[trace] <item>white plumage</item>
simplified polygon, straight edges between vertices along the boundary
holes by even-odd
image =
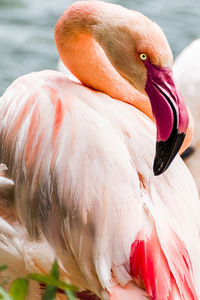
[[[72,282],[82,288],[91,290],[98,295],[106,299],[103,288],[110,290],[112,277],[111,268],[115,279],[124,286],[130,278],[128,265],[131,245],[137,237],[138,232],[143,231],[146,237],[156,230],[163,251],[172,271],[175,266],[181,272],[181,251],[177,245],[171,230],[178,236],[185,246],[191,259],[196,290],[199,294],[200,262],[200,247],[199,238],[200,218],[200,205],[196,189],[191,176],[181,159],[177,157],[170,168],[162,176],[154,177],[152,170],[152,162],[154,155],[154,145],[155,127],[152,121],[136,108],[70,81],[65,75],[54,71],[37,72],[20,78],[10,86],[0,101],[0,135],[4,145],[1,154],[2,158],[8,165],[9,176],[15,179],[15,196],[18,212],[32,236],[37,237],[41,232],[48,238],[67,271]],[[161,264],[159,272],[165,267]],[[33,89],[30,95],[30,85]],[[16,97],[16,90],[20,91]]]

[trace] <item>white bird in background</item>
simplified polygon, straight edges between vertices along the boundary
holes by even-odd
[[[194,137],[192,143],[192,147],[185,153],[184,158],[194,178],[198,188],[200,194],[200,134],[200,54],[200,39],[196,39],[198,40],[193,41],[189,46],[184,49],[175,61],[173,68],[174,74],[177,84],[180,89],[185,102],[186,102],[193,116],[195,125]]]
[[[72,80],[73,81],[77,82],[81,83],[80,82],[66,67],[60,59],[59,58],[57,66],[57,70],[67,75],[68,79]]]
[[[141,14],[116,5],[97,1],[84,1],[75,3],[67,9],[57,23],[55,31],[55,39],[59,54],[64,63],[69,69],[82,83],[76,83],[60,72],[46,71],[30,74],[17,79],[6,91],[0,100],[0,158],[8,166],[8,177],[14,181],[14,199],[18,215],[30,234],[31,239],[38,239],[43,235],[47,238],[66,271],[69,280],[83,290],[88,290],[102,299],[125,300],[197,300],[200,295],[200,244],[199,240],[200,220],[200,203],[193,179],[179,156],[175,158],[170,168],[166,170],[180,148],[187,130],[188,132],[183,148],[187,147],[191,136],[191,126],[188,131],[188,114],[173,81],[171,72],[172,58],[171,50],[163,33],[157,25]],[[151,106],[156,120],[156,128],[152,120]],[[157,141],[156,154],[154,149],[156,130],[157,126]]]

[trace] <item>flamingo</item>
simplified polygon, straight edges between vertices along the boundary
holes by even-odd
[[[188,120],[187,110],[174,83],[171,70],[172,54],[166,38],[160,27],[138,12],[126,9],[117,5],[96,1],[83,1],[74,3],[66,10],[58,21],[55,28],[55,40],[59,54],[63,62],[81,83],[70,81],[65,74],[49,70],[29,74],[18,79],[6,90],[0,101],[0,159],[8,168],[8,178],[14,182],[14,200],[18,216],[28,231],[31,239],[37,241],[43,236],[48,240],[63,266],[70,281],[82,290],[87,290],[103,300],[112,299],[197,300],[200,295],[200,246],[199,239],[200,219],[200,205],[197,191],[192,177],[178,154],[174,159],[182,144],[182,151],[187,147],[192,135],[192,125]],[[157,128],[156,154],[154,147]]]
[[[182,93],[184,101],[186,102],[191,111],[194,118],[195,128],[194,137],[192,141],[192,147],[186,153],[185,157],[185,161],[191,172],[194,178],[198,188],[200,194],[200,178],[199,174],[200,166],[200,141],[199,137],[200,127],[200,96],[199,98],[200,90],[200,60],[199,56],[200,48],[200,39],[197,39],[185,48],[176,59],[173,68],[175,78],[178,86]]]

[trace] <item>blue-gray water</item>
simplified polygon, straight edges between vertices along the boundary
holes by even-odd
[[[55,69],[57,62],[57,54],[53,39],[54,25],[64,9],[73,1],[67,0],[0,0],[0,96],[12,81],[21,75],[34,71],[45,69]],[[113,0],[112,2],[140,11],[158,23],[162,28],[167,36],[175,57],[188,44],[193,40],[200,37],[200,0]]]

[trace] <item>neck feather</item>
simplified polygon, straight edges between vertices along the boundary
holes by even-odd
[[[102,92],[112,97],[130,104],[142,111],[148,116],[153,119],[150,103],[148,97],[144,95],[137,90],[117,72],[109,60],[104,51],[99,44],[93,37],[91,27],[99,22],[100,16],[104,13],[102,8],[105,3],[101,2],[92,1],[90,2],[77,2],[67,9],[57,23],[55,30],[55,39],[58,51],[61,59],[67,68],[85,85],[89,87]]]

